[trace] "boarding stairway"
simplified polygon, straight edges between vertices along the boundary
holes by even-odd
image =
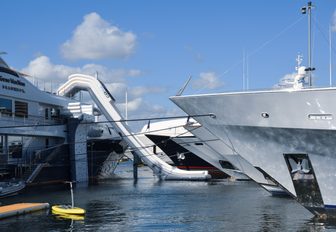
[[[43,168],[43,167],[47,165],[46,163],[41,163],[33,166],[35,167],[31,170],[33,171],[29,173],[29,177],[27,178],[26,183],[28,183],[28,184],[33,182],[34,180]]]
[[[179,180],[205,180],[211,177],[207,171],[188,171],[179,169],[168,164],[156,156],[148,147],[143,144],[137,136],[132,133],[116,106],[115,100],[104,84],[97,78],[91,76],[80,74],[76,74],[69,76],[68,81],[58,88],[58,94],[62,96],[72,96],[82,90],[88,91],[92,98],[106,118],[119,133],[123,136],[125,140],[134,151],[142,160],[145,164],[153,170],[154,174],[158,176],[160,179]]]
[[[63,152],[67,152],[68,148],[68,144],[60,144],[62,145],[57,145],[53,147],[48,148],[37,151],[32,162],[30,163],[29,167],[24,173],[22,177],[23,180],[28,184],[32,183],[38,175],[43,168],[49,165],[49,162],[58,157],[57,156],[57,155]]]

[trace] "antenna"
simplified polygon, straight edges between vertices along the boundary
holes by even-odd
[[[186,82],[183,86],[177,93],[175,96],[181,96],[185,89],[189,83],[192,77],[193,76],[189,76],[188,80]]]
[[[127,120],[128,118],[128,92],[126,87],[125,96],[125,119]],[[127,121],[126,122],[127,125]]]
[[[330,24],[329,26],[329,84],[331,88],[332,85],[332,28]]]
[[[247,89],[245,87],[246,84],[245,83],[245,50],[243,50],[243,90]]]
[[[303,59],[302,55],[299,53],[298,54],[296,59],[297,63],[297,67],[296,65],[295,69],[297,72],[301,66]]]
[[[8,54],[6,52],[0,51],[0,66],[4,67],[9,68],[9,67],[6,63],[1,57],[3,55]]]
[[[313,2],[308,2],[308,5],[301,8],[301,10],[302,14],[306,14],[308,10],[308,66],[305,71],[308,71],[309,82],[309,86],[312,86],[312,81],[311,72],[315,70],[316,69],[311,67],[311,63],[312,59],[311,60],[312,55],[311,48],[311,9],[313,8],[312,3]]]
[[[248,70],[249,72],[248,67],[248,61],[249,63],[248,59],[248,55],[246,55],[246,87],[248,91],[249,87],[249,75]]]
[[[248,56],[245,50],[243,50],[243,90],[247,90],[249,89],[249,85],[248,70]]]

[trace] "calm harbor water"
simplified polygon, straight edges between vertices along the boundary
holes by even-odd
[[[131,162],[121,163],[116,172],[121,178],[101,181],[98,185],[84,186],[77,185],[74,190],[76,206],[85,208],[87,212],[84,219],[78,220],[57,217],[48,210],[0,220],[0,231],[139,231],[332,231],[336,230],[336,224],[329,222],[316,222],[311,214],[292,199],[271,197],[267,192],[252,182],[233,182],[225,180],[221,181],[200,182],[160,181],[152,175],[152,171],[145,167],[139,169],[139,179],[135,184],[132,178]],[[71,202],[69,188],[53,186],[30,190],[22,194],[0,200],[3,205],[20,202],[47,202],[51,205]]]

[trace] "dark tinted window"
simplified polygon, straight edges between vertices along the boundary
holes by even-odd
[[[12,100],[0,98],[0,110],[1,114],[11,115],[12,113]]]
[[[26,102],[16,101],[15,102],[15,116],[20,117],[28,117],[28,104]]]

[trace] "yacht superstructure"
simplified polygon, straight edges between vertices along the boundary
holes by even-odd
[[[25,182],[29,185],[54,183],[72,180],[83,181],[98,177],[101,166],[111,152],[120,148],[121,139],[117,134],[108,136],[105,141],[110,145],[97,150],[89,149],[94,138],[96,145],[102,143],[101,136],[103,131],[94,124],[94,116],[97,112],[92,105],[84,104],[71,98],[66,98],[40,90],[24,77],[24,75],[12,69],[0,58],[0,165],[0,176],[3,181],[14,178]],[[100,133],[91,133],[96,130]],[[75,162],[81,158],[81,162]]]

